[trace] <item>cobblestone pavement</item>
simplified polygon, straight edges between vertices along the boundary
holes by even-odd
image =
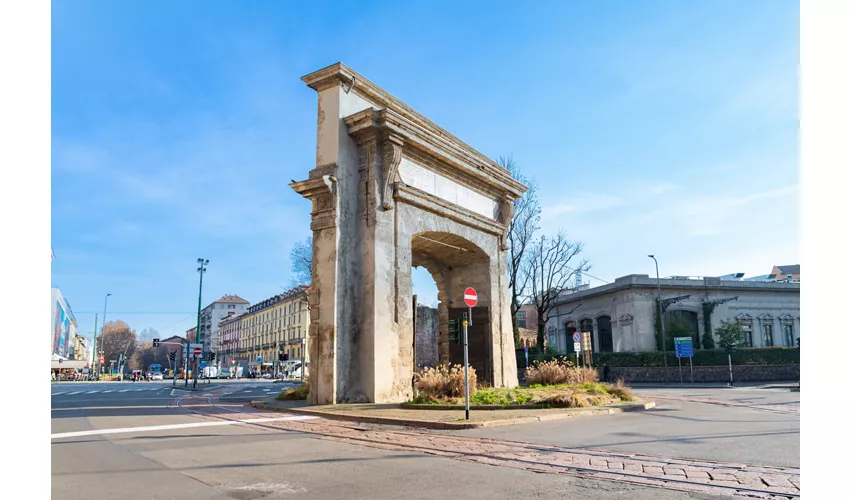
[[[703,398],[699,397],[658,395],[642,395],[648,399],[658,399],[673,400],[736,407],[742,407],[759,410],[763,410],[785,414],[800,414],[800,403],[793,402],[757,403],[759,402],[744,399],[742,400],[735,400]]]
[[[444,434],[437,432],[408,428],[335,421],[319,417],[308,421],[274,421],[255,425],[271,430],[295,431],[313,435],[318,438],[388,450],[422,453],[495,466],[517,468],[540,473],[559,474],[615,481],[716,495],[778,499],[783,498],[797,498],[800,494],[800,472],[798,468],[783,468],[671,458],[648,455],[562,447],[487,438]],[[175,408],[211,418],[275,417],[282,413],[262,411],[247,407],[219,406],[215,397],[208,398],[187,396],[174,401]]]

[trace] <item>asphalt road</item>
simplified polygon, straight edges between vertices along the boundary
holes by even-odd
[[[611,415],[603,418],[588,418],[560,420],[520,426],[498,427],[459,431],[463,434],[566,446],[658,455],[674,458],[685,458],[788,467],[800,467],[800,419],[799,410],[800,392],[752,388],[737,389],[636,389],[637,393],[656,399],[657,407],[651,410]]]
[[[125,497],[136,499],[232,499],[242,500],[296,498],[337,499],[524,498],[652,499],[717,498],[712,496],[595,479],[587,479],[479,464],[409,451],[400,452],[323,439],[299,432],[184,413],[204,408],[205,391],[193,392],[194,399],[181,400],[184,391],[172,391],[171,383],[126,383],[52,385],[52,491],[54,498],[92,500]],[[511,439],[529,437],[556,444],[581,428],[583,445],[603,444],[606,449],[639,446],[631,441],[649,441],[642,445],[659,455],[665,426],[675,433],[674,419],[658,415],[669,413],[688,419],[712,418],[690,414],[704,410],[684,408],[670,412],[660,411],[634,418],[635,414],[489,429]],[[257,382],[226,382],[218,384],[226,394],[216,400],[224,417],[251,421],[243,402],[283,389],[281,384]],[[727,420],[748,420],[741,414],[757,410],[733,408],[738,414],[725,416]],[[726,408],[702,403],[681,403],[700,407]],[[627,432],[650,434],[650,438],[622,434]],[[178,410],[174,405],[180,402],[191,401]],[[651,433],[646,426],[661,426]],[[276,413],[276,418],[293,418]],[[744,441],[737,448],[750,446]]]

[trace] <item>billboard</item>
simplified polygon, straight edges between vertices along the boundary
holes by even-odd
[[[71,328],[71,321],[65,310],[61,301],[56,300],[55,314],[53,320],[53,353],[65,357],[69,347]]]

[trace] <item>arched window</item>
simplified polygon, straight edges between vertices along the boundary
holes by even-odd
[[[592,347],[593,341],[593,322],[591,318],[586,318],[580,321],[580,332],[582,335],[582,345],[585,346],[588,342]]]
[[[565,323],[566,341],[566,347],[565,351],[567,354],[571,354],[575,353],[574,342],[572,339],[574,333],[577,332],[577,325],[575,321],[569,321]]]
[[[613,339],[610,316],[604,315],[597,318],[597,322],[599,333],[599,352],[613,352]]]

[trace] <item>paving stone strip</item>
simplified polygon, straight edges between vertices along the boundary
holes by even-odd
[[[774,499],[800,497],[800,468],[772,467],[663,457],[592,449],[574,448],[442,433],[431,431],[352,422],[342,422],[319,417],[308,421],[280,421],[257,424],[266,428],[308,433],[323,439],[394,451],[413,451],[484,464],[522,469],[542,473],[552,473],[612,480],[685,491],[696,491],[719,495]],[[240,411],[222,412],[214,400],[208,400],[211,418],[221,418],[224,412],[228,418],[243,418],[280,415],[280,413],[248,409]]]

